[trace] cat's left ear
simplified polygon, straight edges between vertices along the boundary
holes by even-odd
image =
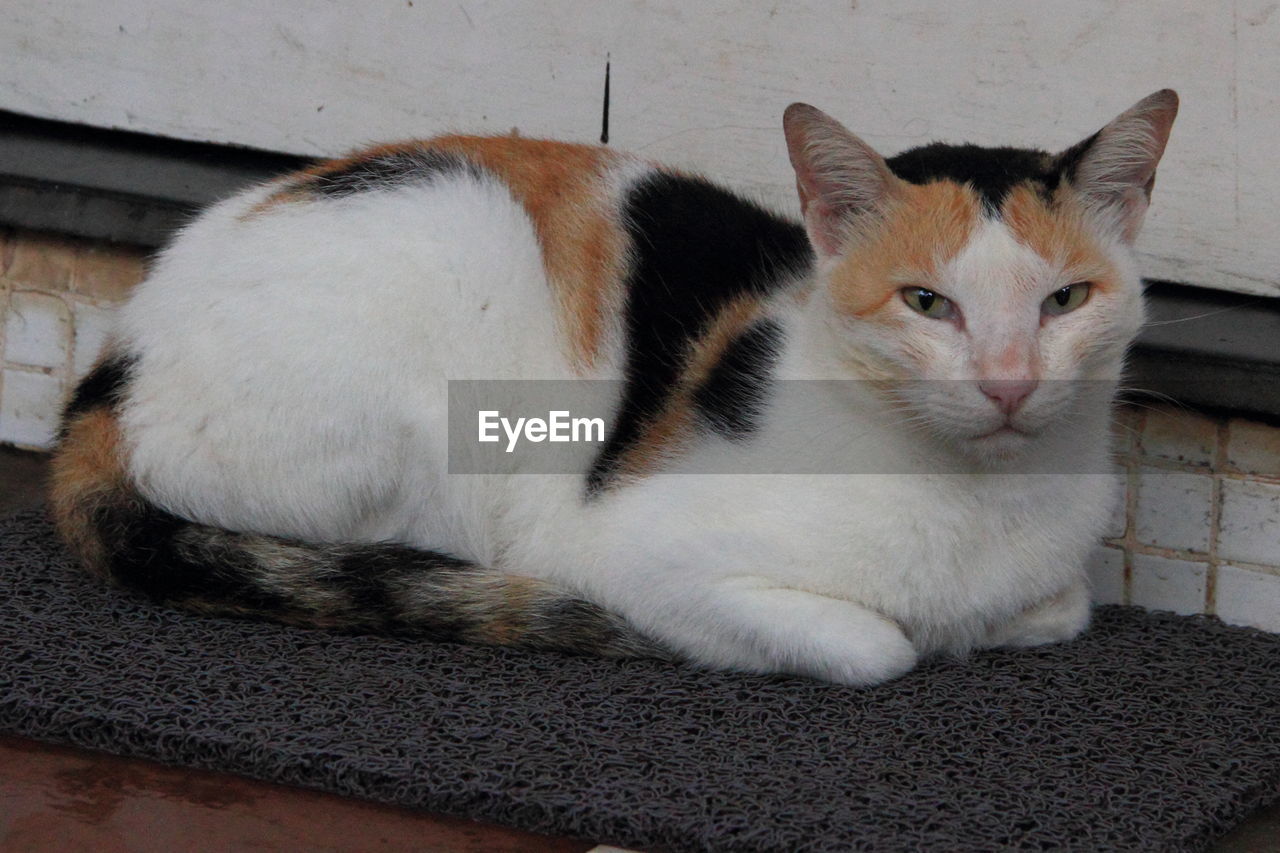
[[[881,156],[868,145],[825,113],[807,104],[793,103],[784,112],[783,123],[789,156],[795,171],[804,222],[812,244],[821,256],[828,257],[839,254],[854,218],[876,211],[890,198],[898,182]]]
[[[1126,242],[1132,243],[1138,235],[1154,184],[1156,169],[1164,151],[1179,106],[1178,95],[1172,89],[1165,89],[1148,96],[1112,121],[1097,133],[1058,155],[1058,166],[1063,175],[1078,192],[1087,207],[1110,220]]]

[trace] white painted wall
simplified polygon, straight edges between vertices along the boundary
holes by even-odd
[[[1280,134],[1280,17],[1273,0],[852,0],[848,2],[721,0],[540,0],[536,3],[412,0],[3,0],[0,17],[0,108],[99,125],[312,154],[336,153],[365,141],[426,135],[447,129],[506,131],[590,141],[599,137],[605,56],[612,57],[611,144],[685,166],[790,205],[791,182],[778,123],[788,102],[806,100],[832,113],[887,154],[932,139],[1065,147],[1154,89],[1172,85],[1183,97],[1183,110],[1161,173],[1155,206],[1142,242],[1147,276],[1280,296],[1280,169],[1273,151]]]

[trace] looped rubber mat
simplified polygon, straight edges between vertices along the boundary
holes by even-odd
[[[0,521],[0,731],[169,763],[205,768],[638,849],[754,851],[856,849],[1198,850],[1280,792],[1280,637],[1224,625],[1211,617],[1180,617],[1115,607],[1099,608],[1091,631],[1072,644],[937,660],[890,684],[862,691],[799,679],[710,673],[656,660],[623,662],[329,633],[171,612],[105,586],[74,568],[41,514],[26,513]]]

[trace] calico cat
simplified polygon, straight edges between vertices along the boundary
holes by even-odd
[[[616,656],[667,655],[705,666],[869,685],[904,674],[925,654],[1064,641],[1084,629],[1090,608],[1083,563],[1108,521],[1115,492],[1108,471],[1110,400],[1144,310],[1132,252],[1178,103],[1168,89],[1152,95],[1065,152],[932,144],[886,159],[817,108],[794,103],[783,118],[804,221],[797,224],[706,180],[601,147],[524,139],[453,136],[379,147],[257,187],[214,206],[181,232],[122,309],[109,349],[69,402],[54,460],[53,510],[62,535],[89,570],[169,604],[205,613],[266,617],[287,623]],[[449,474],[447,381],[453,379],[612,379],[618,388],[604,445],[574,446],[575,476],[523,473],[517,453],[507,471]],[[1050,456],[1078,461],[1078,473],[1018,473],[1026,460]],[[803,407],[776,390],[790,380],[816,380]]]

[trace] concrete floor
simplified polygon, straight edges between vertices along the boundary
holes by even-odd
[[[549,851],[553,853],[587,853],[593,843],[540,836],[500,827],[436,816],[217,773],[181,768],[0,736],[0,851],[125,850],[240,849],[336,851],[418,849],[444,853],[502,853],[506,851]],[[0,516],[44,504],[46,457],[0,446]],[[1280,853],[1280,807],[1279,803],[1252,816],[1211,848],[1214,853]]]
[[[169,766],[0,736],[0,851],[94,851],[98,853],[195,850],[361,851],[427,850],[448,853],[514,853],[518,851],[581,853],[594,847],[591,843],[546,837],[459,819],[435,817],[393,807],[210,772]]]

